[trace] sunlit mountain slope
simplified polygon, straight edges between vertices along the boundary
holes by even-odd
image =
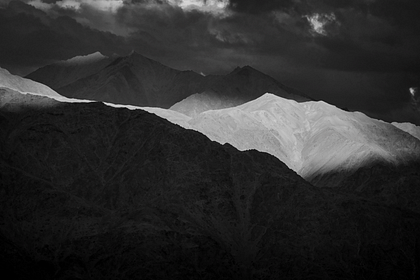
[[[0,257],[4,274],[13,279],[270,279],[412,279],[417,272],[420,223],[418,192],[399,186],[399,201],[378,201],[374,195],[360,197],[355,192],[345,193],[340,190],[313,187],[272,155],[255,151],[241,152],[229,145],[221,145],[194,131],[184,129],[145,111],[116,108],[99,103],[61,103],[44,97],[9,91],[0,95]],[[253,109],[244,107],[239,119],[232,117],[232,125],[241,120],[269,120],[271,114],[283,116],[278,125],[289,120],[288,113],[263,104],[266,96]],[[314,112],[307,108],[293,116],[297,120],[307,112],[308,128],[317,127],[316,133],[323,130],[323,113]],[[324,116],[333,124],[341,124],[341,119],[331,118],[327,111]],[[300,137],[281,135],[285,143]],[[33,102],[43,106],[27,106]]]
[[[0,87],[9,89],[17,91],[24,93],[30,93],[47,96],[55,98],[63,97],[57,93],[46,85],[33,81],[29,79],[23,78],[16,75],[13,75],[4,69],[0,68]]]
[[[201,113],[188,121],[190,128],[200,131],[211,139],[221,143],[229,143],[241,150],[254,149],[272,154],[278,158],[304,178],[320,185],[336,186],[347,176],[361,167],[368,166],[379,162],[395,166],[408,164],[420,159],[420,140],[391,124],[370,118],[361,113],[344,111],[326,103],[313,101],[300,103],[270,94],[266,94],[257,99],[236,107],[219,110],[212,110]],[[329,176],[324,178],[323,175],[335,173],[334,179]]]

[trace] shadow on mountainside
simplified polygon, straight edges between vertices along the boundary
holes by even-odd
[[[0,239],[1,261],[11,277],[20,279],[296,279],[417,279],[420,259],[420,215],[413,211],[310,185],[275,157],[255,151],[240,152],[229,145],[221,145],[211,141],[200,133],[184,129],[145,111],[112,108],[99,103],[71,104],[54,102],[48,99],[5,91],[0,97]]]
[[[377,161],[370,164],[351,171],[331,172],[317,175],[306,179],[314,185],[325,188],[332,188],[340,192],[379,202],[388,205],[410,210],[420,214],[420,162],[409,162],[403,165],[395,165],[384,162]]]

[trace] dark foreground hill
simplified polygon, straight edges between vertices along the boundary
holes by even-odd
[[[274,156],[256,151],[241,152],[229,145],[219,145],[197,132],[186,130],[145,111],[112,108],[99,103],[60,103],[44,97],[24,95],[3,88],[0,94],[0,254],[5,274],[14,279],[418,279],[420,268],[420,215],[397,205],[390,206],[352,195],[316,188],[305,181]]]

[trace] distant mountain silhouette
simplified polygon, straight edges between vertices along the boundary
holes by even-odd
[[[107,57],[98,52],[84,56],[78,56],[68,60],[59,62],[42,67],[26,76],[26,78],[42,83],[49,86],[55,90],[57,90],[78,80],[94,74],[98,72],[111,63],[116,57]]]
[[[273,78],[249,66],[238,67],[226,76],[222,76],[217,79],[203,92],[194,94],[172,106],[171,109],[192,117],[207,110],[213,110],[227,108],[237,106],[255,99],[268,92],[277,96],[301,102],[312,100],[312,99],[297,91],[284,85]]]
[[[44,67],[28,75],[27,77],[53,87],[60,94],[68,97],[110,102],[116,104],[168,108],[175,105],[172,109],[188,115],[196,114],[208,109],[219,109],[239,105],[259,97],[268,91],[279,96],[299,101],[311,99],[296,91],[286,86],[249,66],[238,68],[226,75],[214,75],[204,76],[192,71],[181,71],[173,69],[134,52],[127,56],[114,58],[110,63],[110,59],[97,54],[90,55],[86,58],[75,58]],[[207,99],[209,102],[200,102]]]
[[[61,103],[46,97],[22,94],[8,89],[0,94],[0,257],[4,275],[14,279],[346,279],[413,279],[419,269],[420,239],[419,189],[409,177],[400,177],[399,187],[391,188],[379,183],[376,188],[359,192],[365,181],[350,189],[313,187],[274,156],[253,150],[240,152],[229,144],[221,145],[194,131],[184,129],[145,111],[110,107],[100,103]],[[279,132],[272,117],[276,114],[280,126],[295,119],[278,137],[292,147],[300,137],[311,139],[316,147],[306,147],[314,153],[328,148],[319,137],[336,147],[336,141],[343,141],[345,146],[358,145],[345,138],[356,129],[364,133],[365,126],[356,122],[348,129],[339,125],[354,122],[352,115],[330,115],[335,109],[322,103],[298,104],[291,101],[279,101],[268,95],[227,114],[227,124],[219,129],[241,129],[247,120],[269,125],[257,132],[267,136],[269,127]],[[368,128],[379,132],[378,139],[384,139],[382,132],[392,131],[373,121],[367,121]],[[360,171],[374,178],[389,176],[376,167]],[[402,149],[409,136],[403,136],[400,143],[375,143],[379,148],[394,144]],[[279,102],[286,104],[297,110],[295,116],[288,106],[278,107]],[[307,118],[307,129],[300,124],[300,118]],[[419,177],[418,170],[411,170],[411,178]],[[266,104],[265,99],[275,101],[272,105]],[[202,113],[217,120],[210,112]],[[40,106],[30,106],[34,102]]]
[[[133,51],[129,56],[114,58],[110,63],[108,59],[99,61],[101,67],[98,67],[98,62],[95,62],[93,67],[89,66],[89,75],[83,75],[79,78],[63,86],[56,87],[57,92],[68,97],[110,102],[117,104],[123,104],[141,106],[151,106],[168,108],[175,103],[185,98],[191,94],[200,91],[205,88],[205,77],[192,71],[179,71],[165,66],[153,60],[147,58]],[[51,80],[44,78],[50,76],[50,72],[59,71],[55,68],[68,68],[59,63],[53,66],[47,66],[27,76],[36,80],[43,81],[47,84],[60,84],[61,77],[58,76]],[[77,73],[78,69],[84,69],[78,66],[72,69]]]

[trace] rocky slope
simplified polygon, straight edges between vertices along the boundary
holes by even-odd
[[[361,113],[355,112],[346,112],[324,102],[306,102],[300,103],[270,94],[266,94],[257,99],[236,107],[219,110],[213,110],[207,111],[187,120],[183,119],[179,124],[185,127],[200,131],[211,139],[220,143],[229,143],[241,150],[255,149],[275,156],[300,175],[307,180],[319,186],[338,186],[360,168],[380,164],[392,167],[412,165],[420,160],[420,140],[388,123],[372,119]],[[177,123],[181,118],[170,117],[170,111],[164,115],[155,112],[159,115]]]
[[[23,95],[10,90],[0,95],[0,208],[0,256],[5,268],[4,273],[16,279],[289,279],[416,279],[420,266],[419,214],[400,205],[390,205],[349,194],[313,187],[273,156],[255,151],[240,152],[231,146],[212,142],[198,132],[184,129],[145,111],[109,107],[99,103],[70,104],[57,102],[46,97]],[[32,101],[42,105],[33,108]]]

